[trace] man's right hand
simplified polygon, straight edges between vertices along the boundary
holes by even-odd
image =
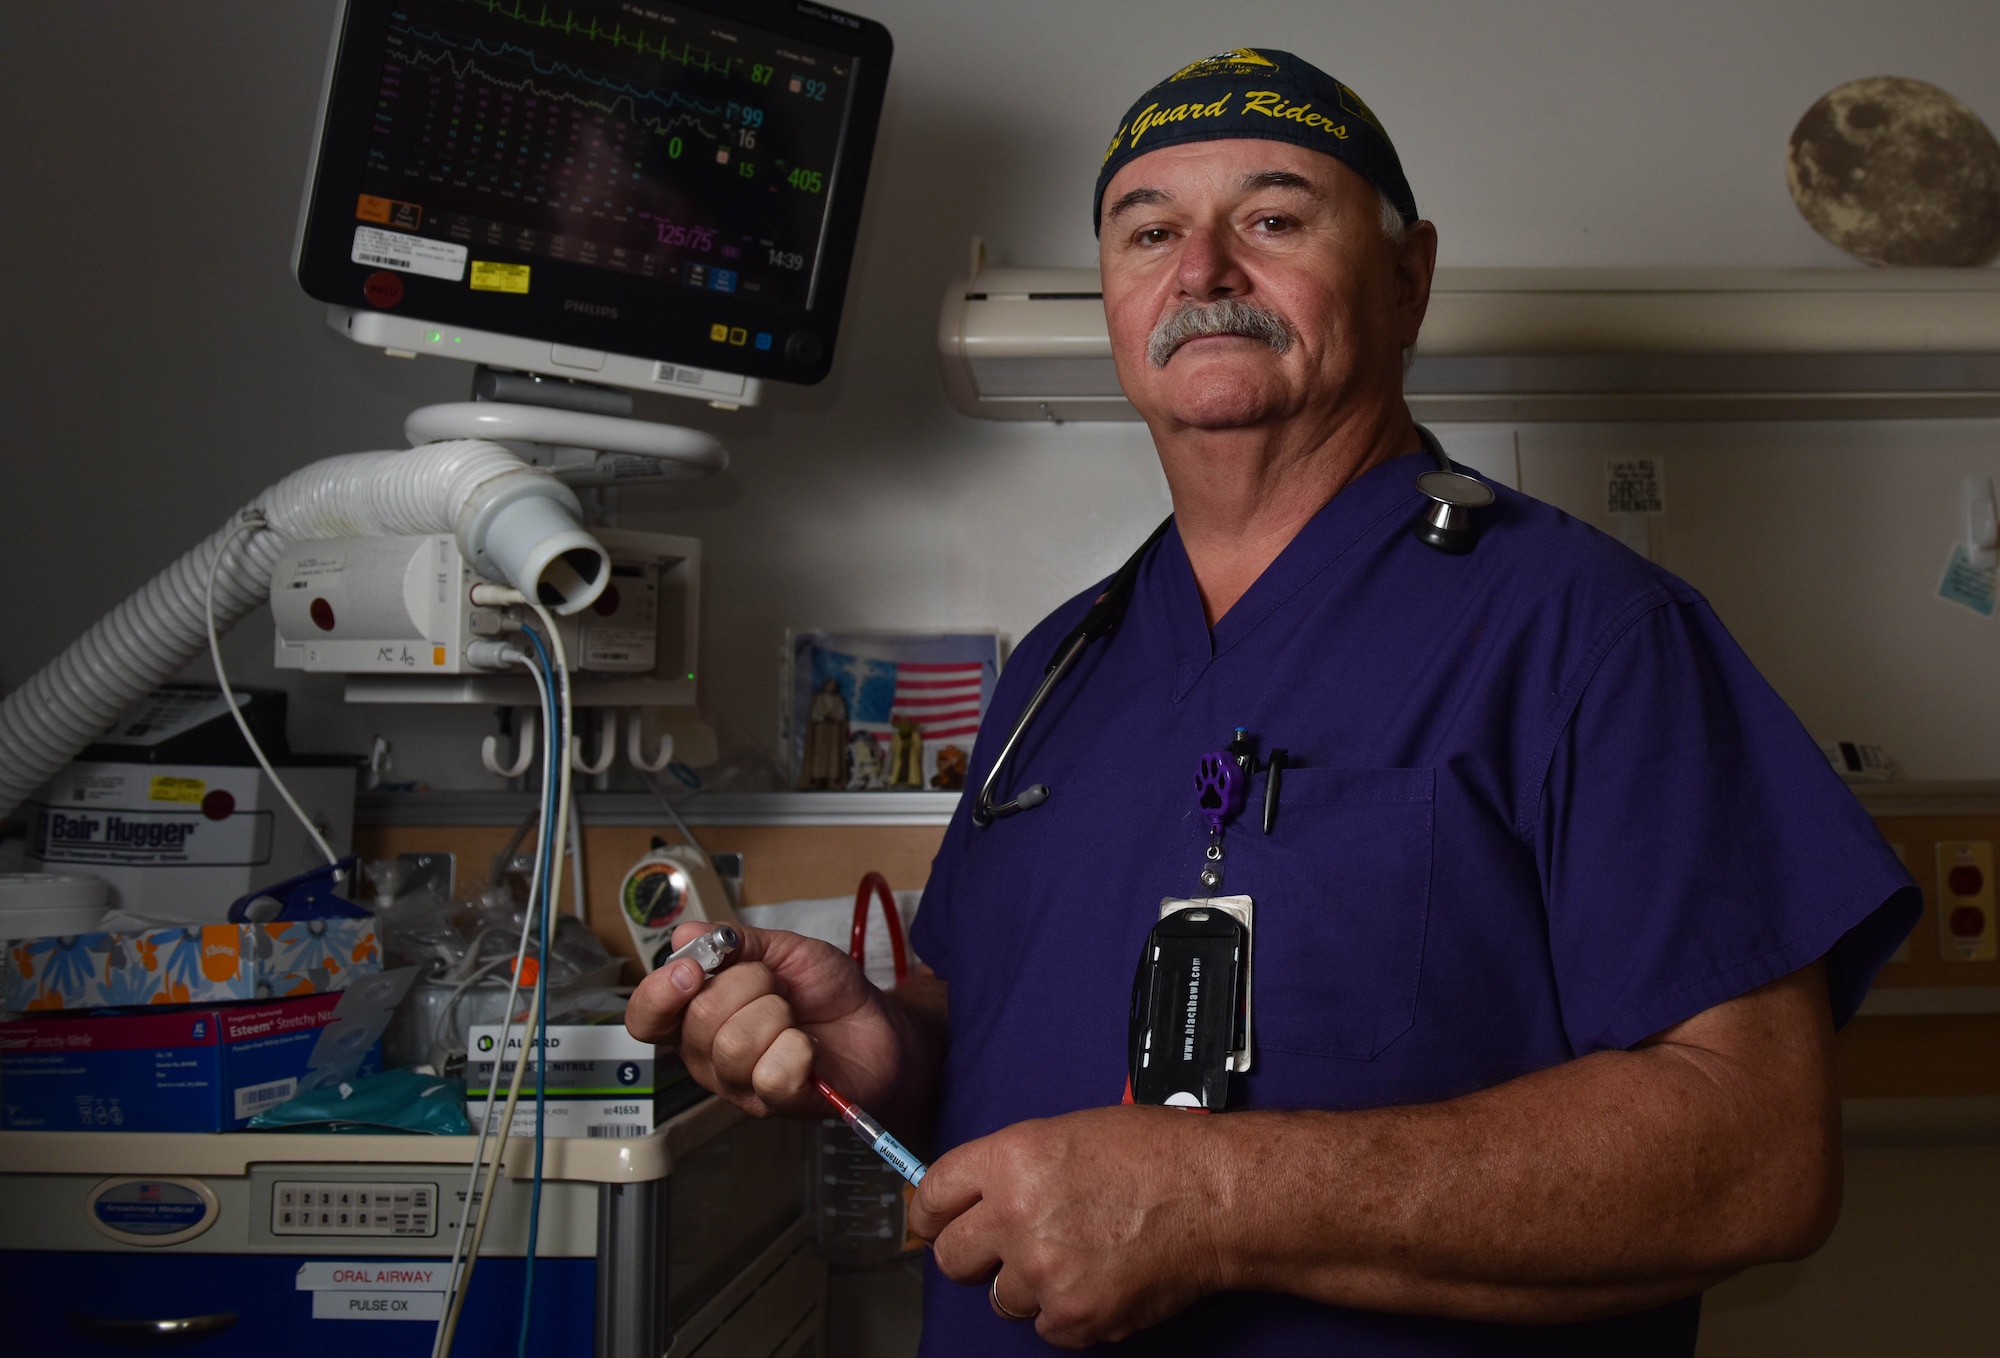
[[[704,983],[700,967],[685,959],[650,973],[633,992],[626,1014],[626,1028],[640,1040],[675,1046],[695,1081],[752,1115],[824,1116],[829,1109],[813,1087],[814,1073],[866,1107],[885,1107],[902,1102],[913,1081],[928,1085],[928,1073],[908,1070],[917,1038],[908,1013],[867,980],[859,964],[829,944],[789,932],[739,926],[744,941],[730,964]],[[671,943],[681,947],[714,925],[692,921],[676,927]]]

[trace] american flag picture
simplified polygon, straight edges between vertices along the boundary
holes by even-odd
[[[999,652],[997,635],[991,634],[799,633],[793,641],[794,760],[803,750],[803,729],[811,700],[831,679],[845,705],[847,730],[873,736],[884,751],[889,748],[897,719],[914,720],[923,742],[926,766],[933,764],[936,751],[950,745],[969,753],[997,677]]]
[[[968,748],[978,730],[991,665],[981,662],[898,662],[849,655],[832,649],[815,649],[813,659],[814,688],[827,677],[836,680],[849,707],[849,729],[867,731],[887,741],[897,717],[915,720],[926,744],[951,740]]]
[[[983,664],[912,664],[898,665],[890,717],[907,716],[916,720],[925,741],[953,739],[968,744],[977,733],[984,706],[982,691],[987,669]]]

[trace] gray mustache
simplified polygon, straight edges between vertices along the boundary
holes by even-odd
[[[1221,335],[1238,335],[1265,341],[1277,355],[1286,353],[1294,337],[1283,319],[1275,313],[1256,304],[1232,298],[1225,298],[1208,304],[1188,302],[1158,323],[1148,339],[1148,359],[1156,367],[1164,367],[1180,346],[1190,339]]]

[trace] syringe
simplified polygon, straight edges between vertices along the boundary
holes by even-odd
[[[914,1186],[920,1184],[928,1167],[898,1141],[873,1117],[816,1076],[815,1087],[841,1114],[851,1129],[886,1162]],[[741,934],[733,927],[724,923],[701,935],[663,959],[662,968],[686,957],[701,967],[705,978],[711,977],[741,945]]]
[[[815,1087],[840,1113],[849,1126],[882,1160],[893,1168],[913,1186],[920,1185],[929,1168],[898,1141],[873,1117],[816,1076]]]

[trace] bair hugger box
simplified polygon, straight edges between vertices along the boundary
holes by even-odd
[[[655,1045],[637,1040],[618,1022],[588,1025],[550,1024],[547,1029],[545,1136],[631,1139],[648,1135],[669,1117],[705,1095],[671,1054],[656,1057]],[[486,1095],[494,1080],[495,1050],[500,1038],[500,1024],[474,1026],[468,1037],[468,1115],[476,1128],[486,1113]],[[536,1062],[530,1055],[510,1134],[533,1135]],[[493,1116],[497,1119],[528,1033],[517,1024],[508,1029],[506,1058],[500,1062],[499,1091]]]
[[[220,921],[233,901],[320,863],[305,831],[252,757],[218,690],[192,685],[166,685],[127,712],[114,727],[47,783],[31,800],[28,855],[38,869],[86,872],[105,879],[112,887],[115,908],[162,921],[202,924]],[[352,757],[293,755],[286,742],[283,692],[238,690],[246,720],[302,806],[337,852],[344,852],[351,838],[357,763]]]

